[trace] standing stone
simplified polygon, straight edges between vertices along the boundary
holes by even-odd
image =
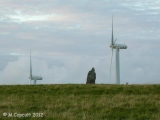
[[[93,67],[88,73],[87,80],[86,84],[95,84],[96,76],[95,69]]]

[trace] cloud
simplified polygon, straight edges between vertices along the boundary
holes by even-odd
[[[84,0],[78,1],[70,0],[66,1],[50,0],[25,0],[21,1],[17,0],[12,1],[10,0],[2,0],[0,6],[0,42],[1,40],[0,49],[0,57],[2,61],[0,63],[0,71],[1,69],[0,79],[2,84],[28,84],[29,57],[28,59],[29,50],[32,49],[33,53],[34,73],[36,75],[41,75],[45,79],[37,82],[40,84],[61,83],[85,83],[87,72],[94,66],[97,74],[97,83],[109,83],[110,56],[110,47],[112,14],[114,17],[114,38],[117,38],[117,43],[124,43],[128,46],[127,50],[120,50],[121,83],[129,82],[130,83],[159,83],[159,76],[158,72],[160,67],[158,63],[160,59],[158,50],[160,42],[159,41],[160,37],[159,22],[159,1],[146,0],[145,2],[136,0],[127,1],[115,0],[111,1],[105,0],[100,1],[94,0]],[[110,83],[115,83],[114,67],[115,59],[113,59],[112,74],[112,79]]]
[[[70,57],[61,59],[56,58],[52,58],[52,62],[50,61],[47,62],[47,60],[35,58],[32,57],[32,69],[33,75],[43,76],[43,80],[41,81],[37,81],[37,84],[54,84],[52,83],[58,84],[73,83],[77,84],[78,83],[85,84],[86,82],[86,78],[89,70],[93,67],[95,67],[97,74],[97,83],[107,82],[107,79],[103,79],[107,77],[106,72],[107,74],[106,70],[104,71],[102,70],[106,68],[102,65],[106,65],[105,60],[102,56],[102,58],[92,57],[92,61],[90,57],[72,56],[74,57]],[[1,78],[0,80],[0,84],[28,84],[29,82],[29,58],[25,57],[19,57],[17,61],[8,62],[8,63],[4,69],[0,73]]]
[[[3,71],[2,70],[0,74],[1,78],[1,81],[0,79],[1,84],[24,84],[25,79],[26,80],[25,78],[27,74],[26,75],[27,68],[26,63],[25,65],[26,61],[25,59],[20,59],[17,61],[9,62],[6,66],[4,70]]]
[[[22,22],[35,21],[45,21],[51,18],[51,17],[55,17],[57,15],[50,14],[52,15],[15,15],[7,16],[11,19],[13,19],[13,21],[18,22]]]

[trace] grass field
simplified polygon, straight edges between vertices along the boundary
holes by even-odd
[[[71,84],[65,84],[63,85],[8,85],[0,86],[0,120],[7,119],[27,119],[25,120],[31,119],[44,120],[42,119],[66,120],[160,120],[160,85],[107,85],[99,84],[93,85],[85,84],[81,85]]]

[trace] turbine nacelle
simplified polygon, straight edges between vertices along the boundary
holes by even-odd
[[[33,75],[29,77],[29,79],[34,80],[40,80],[44,79],[40,76],[37,76]]]
[[[110,48],[115,49],[127,49],[127,45],[123,44],[118,44],[114,43],[116,44],[112,44],[111,43]]]

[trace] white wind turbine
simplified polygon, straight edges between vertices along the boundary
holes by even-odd
[[[31,55],[31,50],[30,53],[30,77],[29,75],[30,83],[31,84],[32,79],[33,81],[34,86],[36,84],[36,80],[40,80],[44,79],[40,76],[38,76],[32,75],[32,68]]]
[[[112,61],[113,53],[113,49],[116,49],[115,64],[116,62],[115,68],[116,66],[115,70],[116,70],[115,74],[116,72],[116,84],[120,84],[120,72],[119,57],[119,50],[122,49],[127,49],[127,45],[123,44],[118,44],[114,43],[116,42],[116,38],[114,41],[113,30],[113,16],[112,18],[112,32],[111,43],[110,48],[112,49],[111,58],[110,73],[110,79],[111,77],[111,71]]]

